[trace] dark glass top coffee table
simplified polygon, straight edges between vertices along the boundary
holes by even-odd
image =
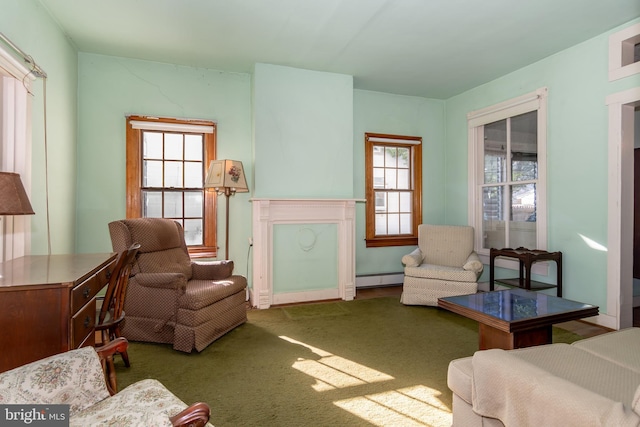
[[[552,324],[598,315],[598,307],[591,305],[522,289],[510,289],[500,291],[484,292],[467,295],[438,298],[438,306],[479,322],[479,346],[480,350],[492,348],[512,349],[552,343]]]

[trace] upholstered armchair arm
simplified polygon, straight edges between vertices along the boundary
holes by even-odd
[[[463,267],[464,270],[472,271],[476,273],[476,274],[480,274],[483,270],[484,265],[476,252],[472,252],[467,259]]]
[[[402,257],[402,263],[406,265],[404,266],[410,267],[414,267],[419,266],[422,262],[424,258],[424,256],[420,248],[416,248],[414,251]]]
[[[223,260],[221,261],[207,261],[209,262],[200,261],[192,263],[192,279],[201,280],[220,280],[225,279],[232,275],[234,267],[234,262],[231,260]]]
[[[180,289],[184,291],[186,287],[187,280],[184,274],[180,273],[139,273],[135,275],[135,282],[139,285],[147,287],[151,287],[167,289]]]
[[[210,407],[205,403],[199,402],[191,405],[179,413],[169,418],[174,426],[195,427],[202,427],[206,425],[210,418]]]

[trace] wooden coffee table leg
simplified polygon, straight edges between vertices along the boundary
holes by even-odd
[[[528,330],[511,333],[503,331],[481,323],[479,323],[479,349],[482,350],[494,348],[499,348],[507,350],[546,344],[552,343],[552,326],[550,325]]]

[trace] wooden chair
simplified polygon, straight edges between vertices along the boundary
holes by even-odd
[[[124,301],[129,278],[133,262],[140,247],[137,243],[131,245],[127,250],[119,253],[114,269],[109,279],[108,285],[100,307],[96,314],[97,318],[95,327],[96,331],[99,335],[96,346],[107,344],[121,336],[120,326],[125,317],[124,306]],[[115,368],[113,362],[113,356],[108,357],[106,363],[106,370],[110,377],[109,386],[115,391],[116,387],[115,374]],[[125,345],[119,353],[123,360],[126,367],[131,366]]]

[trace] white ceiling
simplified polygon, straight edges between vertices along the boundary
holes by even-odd
[[[353,75],[355,88],[400,94],[445,99],[482,84],[600,34],[640,16],[640,0],[293,0],[38,0],[57,22],[79,51],[230,71],[249,73],[256,62]]]

